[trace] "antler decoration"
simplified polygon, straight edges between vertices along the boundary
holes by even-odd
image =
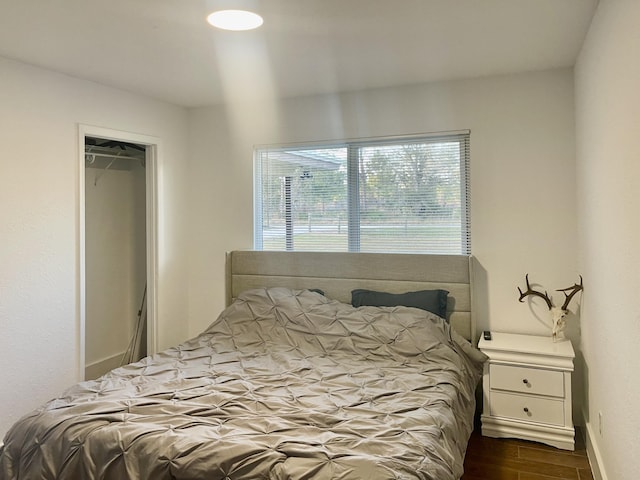
[[[578,292],[583,290],[583,280],[581,275],[580,278],[580,284],[574,284],[573,286],[562,289],[556,290],[562,292],[563,292],[565,296],[565,300],[561,308],[564,312],[568,310],[568,306],[571,300]],[[569,294],[565,293],[569,291]]]
[[[518,290],[520,294],[519,301],[523,302],[524,298],[528,296],[537,296],[544,299],[551,313],[553,325],[552,330],[552,336],[554,341],[556,341],[558,333],[562,332],[567,324],[564,318],[567,314],[569,312],[568,307],[572,299],[578,292],[583,290],[583,283],[582,276],[580,276],[580,283],[563,289],[555,290],[563,293],[565,296],[565,301],[561,307],[555,307],[550,297],[546,291],[544,293],[532,289],[528,279],[528,274],[526,274],[525,278],[527,290],[524,293],[518,286]]]
[[[538,296],[544,299],[550,311],[553,306],[551,299],[548,295],[546,290],[544,294],[538,291],[533,290],[530,285],[528,278],[528,273],[525,277],[527,289],[524,293],[518,286],[518,290],[520,293],[519,301],[522,303],[524,298],[529,295]]]

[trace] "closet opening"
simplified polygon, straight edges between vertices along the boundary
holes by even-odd
[[[148,220],[153,217],[149,212],[149,179],[154,177],[147,172],[153,148],[149,145],[122,140],[84,135],[84,263],[84,316],[83,329],[84,359],[81,363],[85,380],[97,378],[112,369],[138,360],[153,352],[153,342],[149,341],[153,326],[149,321],[149,278],[154,269],[149,264],[148,242],[153,239],[153,227],[149,230]]]

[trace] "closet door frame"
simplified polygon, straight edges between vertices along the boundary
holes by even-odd
[[[85,380],[86,314],[86,288],[85,199],[85,137],[93,137],[108,140],[122,141],[146,146],[145,172],[146,194],[146,257],[147,299],[147,354],[151,355],[157,352],[158,282],[158,178],[160,167],[161,140],[157,137],[88,125],[78,124],[78,156],[77,193],[78,203],[77,222],[78,228],[77,279],[78,290],[76,312],[78,327],[77,331],[78,359],[78,380]]]

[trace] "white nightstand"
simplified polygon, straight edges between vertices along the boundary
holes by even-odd
[[[481,337],[477,347],[490,358],[484,365],[483,382],[483,397],[482,434],[491,437],[514,437],[543,443],[567,450],[574,450],[574,431],[572,416],[571,373],[573,369],[574,350],[570,341],[563,339],[554,343],[551,337],[545,337],[492,332],[492,340],[488,341]]]

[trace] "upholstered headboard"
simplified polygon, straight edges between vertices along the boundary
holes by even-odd
[[[384,254],[379,253],[233,251],[227,254],[226,265],[226,301],[228,306],[243,290],[264,287],[315,288],[323,290],[326,296],[347,303],[351,303],[351,290],[360,288],[397,293],[420,290],[441,288],[449,291],[447,316],[455,330],[473,343],[476,336],[472,308],[472,257],[464,255]]]

